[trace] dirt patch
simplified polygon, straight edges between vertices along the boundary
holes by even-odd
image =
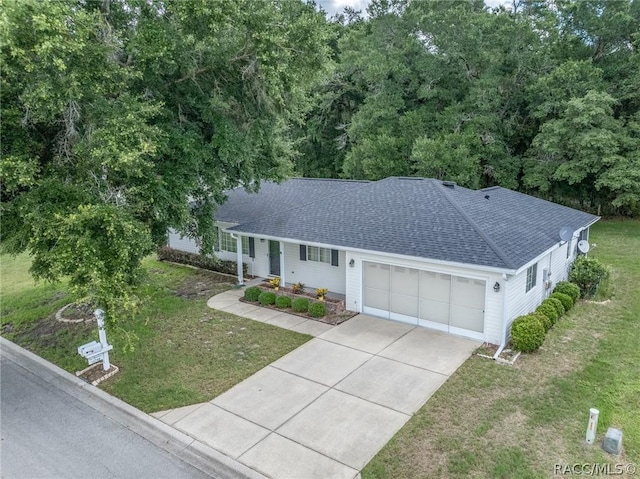
[[[85,336],[95,329],[95,324],[89,323],[67,323],[56,320],[55,315],[51,315],[38,321],[33,322],[33,327],[29,329],[17,333],[13,341],[19,344],[37,344],[39,348],[57,348],[62,343],[58,336],[71,332],[79,337]]]
[[[191,275],[185,279],[182,283],[174,292],[176,296],[190,299],[197,298],[203,298],[212,296],[228,289],[232,288],[234,284],[229,276],[206,271],[199,270],[196,274]]]

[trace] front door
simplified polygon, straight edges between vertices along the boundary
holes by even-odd
[[[280,270],[280,245],[278,241],[269,240],[269,247],[270,269],[270,275],[276,276],[280,276],[281,271]]]

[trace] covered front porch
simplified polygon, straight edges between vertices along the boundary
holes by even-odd
[[[222,259],[237,261],[237,270],[238,284],[244,285],[243,264],[247,264],[247,273],[258,278],[265,279],[279,277],[283,286],[291,287],[298,282],[304,285],[307,292],[320,288],[325,288],[329,291],[328,298],[344,299],[345,295],[346,275],[346,252],[317,246],[256,237],[244,237],[240,234],[228,232],[233,235],[236,245],[235,252],[225,252],[222,248],[218,255]]]

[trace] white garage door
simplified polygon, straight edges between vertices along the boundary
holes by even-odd
[[[370,262],[363,262],[363,309],[364,313],[414,324],[481,339],[483,339],[486,281],[415,269]]]

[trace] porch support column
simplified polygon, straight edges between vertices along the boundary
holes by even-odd
[[[284,255],[285,247],[285,243],[281,241],[279,241],[279,249],[280,255],[279,253],[280,267],[280,283],[283,288],[285,285],[285,260]]]
[[[244,285],[243,272],[243,262],[242,255],[243,257],[242,246],[242,235],[236,235],[232,234],[232,237],[235,237],[237,246],[237,267],[238,285]]]

